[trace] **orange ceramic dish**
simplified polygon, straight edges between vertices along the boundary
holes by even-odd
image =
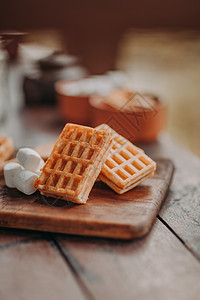
[[[153,105],[147,108],[135,106],[135,108],[131,110],[130,108],[126,109],[126,105],[118,109],[108,104],[109,102],[105,101],[105,97],[95,95],[90,98],[91,113],[92,121],[92,126],[95,127],[103,123],[106,123],[121,135],[125,137],[132,142],[149,142],[153,141],[157,139],[158,135],[163,128],[165,124],[166,120],[166,105],[162,103],[159,99],[150,95],[146,95],[149,99],[153,100]]]
[[[90,115],[89,111],[90,107],[89,102],[89,95],[70,95],[65,91],[66,85],[70,83],[73,81],[64,80],[62,81],[58,81],[55,85],[56,95],[58,104],[58,108],[62,119],[63,121],[68,122],[77,123],[83,125],[89,125]]]

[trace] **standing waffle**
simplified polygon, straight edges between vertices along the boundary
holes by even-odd
[[[11,138],[7,138],[7,137],[0,136],[0,163],[6,160],[11,156],[14,151],[14,149],[13,142]]]
[[[112,138],[114,142],[104,165],[98,178],[110,186],[116,193],[121,194],[131,189],[136,186],[147,178],[153,175],[156,168],[156,163],[150,158],[145,154],[143,150],[135,146],[130,142],[116,132],[106,124],[102,124],[96,127],[97,130],[103,129],[112,133]]]
[[[94,183],[100,172],[108,154],[108,150],[111,146],[112,141],[111,138],[111,133],[101,130],[96,130],[92,128],[68,123],[64,128],[55,145],[52,152],[45,165],[40,176],[35,182],[35,187],[44,195],[70,201],[77,203],[85,203]]]

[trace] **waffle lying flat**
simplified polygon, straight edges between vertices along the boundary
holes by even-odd
[[[85,203],[91,190],[93,185],[101,170],[109,152],[112,142],[110,133],[103,130],[99,130],[88,127],[68,123],[64,128],[54,147],[52,152],[45,165],[40,176],[35,182],[35,187],[44,195],[58,198],[78,203]]]
[[[14,149],[13,142],[11,138],[7,138],[7,137],[0,136],[0,163],[6,160],[11,156],[14,151]]]
[[[106,183],[109,186],[116,192],[119,194],[121,194],[131,189],[136,186],[147,178],[153,175],[156,168],[156,163],[150,158],[145,154],[143,150],[135,146],[130,142],[116,132],[106,124],[102,124],[95,128],[99,130],[104,129],[112,134],[112,138],[114,142],[106,161],[103,167],[99,176],[99,179]]]

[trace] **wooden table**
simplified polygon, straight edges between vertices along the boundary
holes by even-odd
[[[31,300],[62,299],[146,299],[150,300],[199,299],[200,291],[200,190],[200,160],[175,142],[165,133],[157,142],[143,146],[148,154],[154,157],[166,157],[172,159],[176,169],[172,184],[163,206],[156,219],[152,229],[148,235],[141,239],[130,241],[125,241],[73,236],[0,228],[0,300],[16,300],[27,299]],[[14,103],[19,94],[15,94],[12,87],[10,112],[5,123],[0,126],[0,132],[12,136],[15,140],[16,147],[25,146],[34,146],[38,144],[47,142],[56,138],[62,126],[57,120],[56,110],[50,108],[18,110]],[[14,72],[11,78],[13,82],[18,74]]]

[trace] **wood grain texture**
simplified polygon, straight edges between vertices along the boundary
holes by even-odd
[[[96,183],[91,193],[88,201],[86,205],[78,205],[53,198],[48,198],[41,195],[38,192],[31,196],[27,196],[19,192],[15,189],[6,188],[5,186],[0,188],[0,226],[18,228],[65,233],[83,235],[128,239],[144,235],[149,231],[156,216],[167,191],[170,183],[173,171],[173,164],[168,160],[159,160],[157,163],[157,170],[155,174],[152,178],[148,179],[142,184],[123,195],[118,195],[101,182]]]
[[[172,233],[157,219],[153,227],[149,234],[142,239],[138,239],[130,242],[90,238],[70,237],[54,235],[74,269],[96,300],[106,299],[113,300],[123,299],[130,300],[136,299],[149,300],[175,300],[179,299],[186,300],[194,300],[199,299],[200,289],[199,281],[200,275],[200,266],[196,259]]]
[[[191,251],[200,259],[200,162],[199,158],[194,155],[189,151],[188,151],[174,141],[167,135],[163,135],[163,137],[157,142],[144,148],[151,155],[171,158],[175,166],[175,172],[171,186],[165,202],[159,214],[159,215],[184,242]]]
[[[52,300],[57,299],[59,300],[86,299],[81,289],[76,281],[67,264],[65,264],[63,259],[55,249],[46,241],[37,241],[30,243],[24,243],[8,249],[0,251],[0,300],[9,300],[13,299],[18,300],[26,299],[37,300]]]
[[[10,246],[15,245],[19,243],[28,241],[36,239],[42,239],[42,235],[40,232],[34,231],[21,230],[8,228],[0,228],[0,250]]]

